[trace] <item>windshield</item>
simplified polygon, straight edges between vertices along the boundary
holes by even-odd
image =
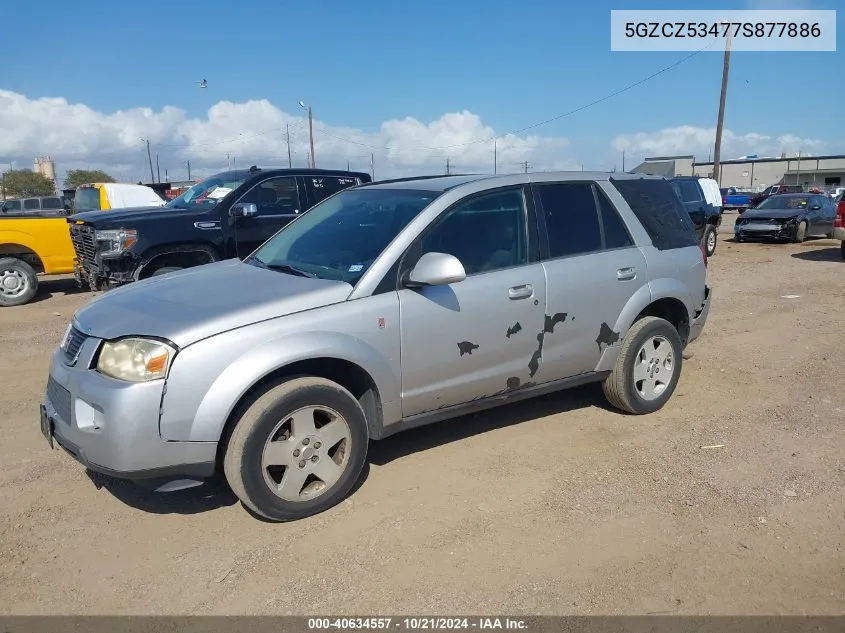
[[[169,208],[178,208],[191,209],[204,208],[209,209],[214,207],[227,195],[244,183],[250,174],[246,171],[233,171],[215,175],[199,182],[174,199],[164,205]]]
[[[803,209],[808,207],[809,203],[809,197],[805,196],[786,196],[782,195],[769,197],[760,204],[756,209]]]
[[[94,187],[77,187],[73,202],[73,209],[76,213],[101,210],[100,199],[100,192],[98,188]]]
[[[385,248],[415,216],[438,196],[441,192],[408,190],[366,189],[344,191],[319,204],[280,231],[263,245],[248,262],[258,266],[275,268],[288,273],[356,283]]]

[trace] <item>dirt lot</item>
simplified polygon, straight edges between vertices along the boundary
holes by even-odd
[[[633,418],[608,410],[597,387],[588,387],[413,431],[373,445],[365,481],[347,501],[324,514],[292,524],[269,524],[251,518],[222,484],[166,495],[144,492],[130,485],[92,479],[63,451],[50,452],[38,429],[37,408],[46,380],[49,357],[74,311],[88,299],[67,280],[46,281],[37,303],[0,311],[0,424],[0,613],[245,613],[426,614],[811,613],[845,613],[845,440],[845,377],[841,342],[845,326],[845,267],[836,241],[816,240],[800,245],[734,244],[729,215],[709,271],[716,294],[708,325],[685,365],[678,391],[661,413]]]

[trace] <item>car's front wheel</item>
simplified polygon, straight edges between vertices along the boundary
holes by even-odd
[[[674,326],[663,318],[647,316],[634,323],[625,336],[616,362],[610,374],[603,382],[603,390],[610,404],[619,409],[632,414],[644,414],[656,411],[663,407],[676,388],[681,372],[683,351],[680,336]]]
[[[794,241],[796,243],[802,243],[806,240],[807,225],[807,221],[802,221],[797,225]]]
[[[251,401],[240,416],[229,439],[224,458],[224,471],[231,488],[243,503],[259,515],[274,521],[288,521],[303,518],[323,511],[339,503],[352,489],[364,466],[368,445],[368,432],[364,412],[354,396],[337,383],[319,377],[296,377],[267,388]]]

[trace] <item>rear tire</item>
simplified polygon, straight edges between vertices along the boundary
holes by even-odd
[[[794,242],[797,243],[802,243],[806,240],[807,222],[805,221],[801,221],[797,227]]]
[[[341,502],[354,486],[364,465],[368,448],[368,433],[365,415],[360,405],[351,393],[337,383],[318,377],[294,377],[269,387],[250,403],[238,420],[226,447],[224,462],[224,472],[230,486],[243,504],[258,514],[273,521],[291,521],[319,513]]]
[[[38,278],[34,269],[26,262],[14,257],[0,258],[0,307],[11,307],[26,304],[35,296],[38,286]]]
[[[707,255],[711,257],[714,255],[717,245],[718,240],[716,226],[708,225],[705,230],[703,237],[703,241]]]
[[[616,362],[610,374],[603,382],[602,386],[606,397],[612,406],[628,413],[640,415],[654,412],[663,407],[676,388],[682,368],[683,354],[681,338],[674,326],[664,319],[648,316],[634,323],[625,336]]]

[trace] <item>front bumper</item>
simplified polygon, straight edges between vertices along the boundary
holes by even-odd
[[[691,343],[699,337],[706,323],[709,313],[713,293],[711,286],[705,286],[704,300],[696,313],[690,325],[690,330],[687,344]]]
[[[747,222],[749,223],[735,224],[734,229],[734,234],[736,238],[753,239],[775,239],[790,240],[794,239],[797,227],[797,224],[793,223],[773,224],[768,222]]]
[[[88,367],[100,343],[99,339],[87,338],[80,349],[78,359],[74,365],[69,365],[63,350],[54,352],[47,388],[42,404],[42,432],[45,424],[55,442],[90,470],[125,479],[169,478],[198,479],[214,474],[217,442],[176,442],[162,440],[159,430],[159,418],[164,386],[163,380],[144,383],[126,383],[105,376]]]

